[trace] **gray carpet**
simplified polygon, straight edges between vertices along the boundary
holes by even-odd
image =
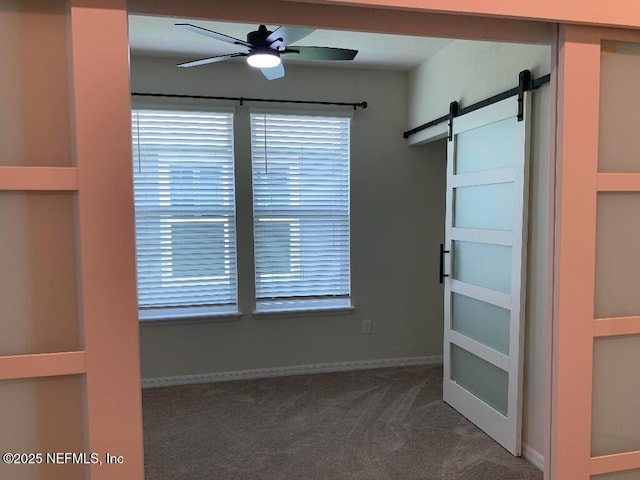
[[[396,368],[171,387],[143,390],[143,404],[146,480],[155,480],[490,480],[541,480],[544,475],[532,465],[511,455],[442,401],[442,370],[440,366]]]

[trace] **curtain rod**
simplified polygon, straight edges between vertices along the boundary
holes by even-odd
[[[306,104],[340,106],[348,106],[353,107],[354,110],[359,107],[363,109],[367,109],[368,103],[365,101],[356,103],[340,102],[313,101],[297,100],[269,99],[262,98],[240,97],[217,96],[195,95],[168,94],[152,93],[144,93],[132,92],[132,96],[160,97],[169,98],[207,99],[216,100],[221,100],[238,101],[242,105],[246,102],[258,102],[281,103]]]
[[[520,73],[520,82],[519,86],[495,95],[473,104],[466,107],[460,108],[457,106],[457,102],[451,102],[456,104],[449,113],[412,129],[404,132],[402,137],[406,138],[428,128],[449,120],[454,117],[457,117],[510,97],[518,95],[525,91],[534,90],[545,84],[550,82],[550,74],[534,79],[530,79],[530,72],[526,70]]]

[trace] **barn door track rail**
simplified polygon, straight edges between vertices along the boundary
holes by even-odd
[[[524,70],[519,73],[518,86],[465,107],[460,107],[457,101],[451,102],[449,113],[426,123],[420,125],[403,133],[403,137],[406,138],[428,128],[439,124],[448,120],[449,132],[448,139],[452,141],[452,134],[453,118],[461,116],[513,96],[518,96],[518,121],[523,120],[523,106],[524,92],[537,89],[543,85],[550,82],[551,78],[550,74],[545,75],[536,79],[532,79],[531,70]]]

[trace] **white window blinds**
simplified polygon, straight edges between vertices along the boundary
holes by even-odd
[[[132,122],[138,299],[142,319],[145,309],[165,309],[175,307],[231,306],[237,303],[236,246],[233,146],[233,114],[227,113],[146,109],[133,110]]]
[[[302,300],[317,300],[320,307],[326,299],[348,299],[350,292],[349,162],[350,158],[350,119],[337,117],[299,116],[272,114],[252,114],[251,118],[256,292],[259,311],[261,303]]]

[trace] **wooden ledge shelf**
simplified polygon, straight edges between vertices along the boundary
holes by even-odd
[[[73,351],[67,352],[21,355],[5,356],[0,356],[0,380],[31,378],[66,375],[82,374],[86,373],[85,358],[85,351]]]
[[[78,169],[75,167],[28,167],[0,166],[0,191],[78,191]]]
[[[640,192],[640,173],[599,173],[597,176],[597,190],[601,192],[633,192],[637,191]]]
[[[640,468],[640,451],[634,451],[625,453],[596,457],[591,457],[591,475],[597,475],[635,469]]]
[[[630,317],[625,317],[603,318],[594,320],[594,336],[597,337],[623,335],[640,334],[640,316],[632,316]]]

